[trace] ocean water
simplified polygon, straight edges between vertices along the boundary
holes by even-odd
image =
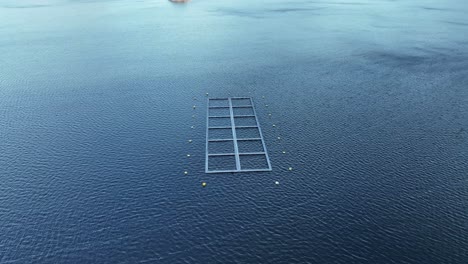
[[[0,0],[0,263],[383,263],[468,264],[468,2],[461,0],[434,1],[334,0],[305,1],[301,0],[239,1],[193,0],[187,4],[174,4],[164,0],[121,1],[107,0]],[[206,95],[215,96],[253,96],[273,167],[272,173],[204,174]]]

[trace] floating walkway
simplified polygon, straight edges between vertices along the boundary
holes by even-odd
[[[251,172],[268,171],[272,170],[266,147],[259,122],[256,113],[252,98],[248,97],[231,97],[227,98],[208,98],[207,106],[206,149],[205,173]]]

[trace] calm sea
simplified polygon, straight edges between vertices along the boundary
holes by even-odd
[[[0,263],[286,263],[379,263],[468,264],[468,2],[464,0],[387,0],[289,0],[247,1],[192,0],[189,4],[173,4],[165,0],[120,1],[114,0],[0,0]],[[253,96],[273,167],[272,173],[204,174],[206,93],[212,96]]]

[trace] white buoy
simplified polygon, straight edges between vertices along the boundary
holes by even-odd
[[[277,137],[278,140],[282,139],[280,138],[282,137]]]
[[[191,129],[194,129],[194,126],[191,126]]]
[[[276,125],[274,124],[271,126],[276,127]]]
[[[282,151],[283,154],[286,154],[286,151]]]
[[[206,95],[207,96],[210,94],[207,92]]]
[[[289,167],[288,170],[291,171],[294,169],[291,167]]]
[[[191,157],[191,155],[189,154],[187,154],[187,157]]]
[[[279,181],[275,181],[275,184],[278,185],[279,185]]]
[[[188,173],[188,171],[184,171],[184,175],[187,175]]]
[[[189,143],[193,143],[192,142],[191,138],[190,140],[188,140]]]
[[[197,108],[195,107],[197,106],[193,105],[193,109]]]

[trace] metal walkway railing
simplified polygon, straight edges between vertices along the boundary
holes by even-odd
[[[252,98],[248,97],[231,97],[227,98],[208,98],[207,106],[206,135],[206,152],[205,173],[245,172],[268,171],[272,170],[271,165],[262,133],[261,128],[256,113]]]

